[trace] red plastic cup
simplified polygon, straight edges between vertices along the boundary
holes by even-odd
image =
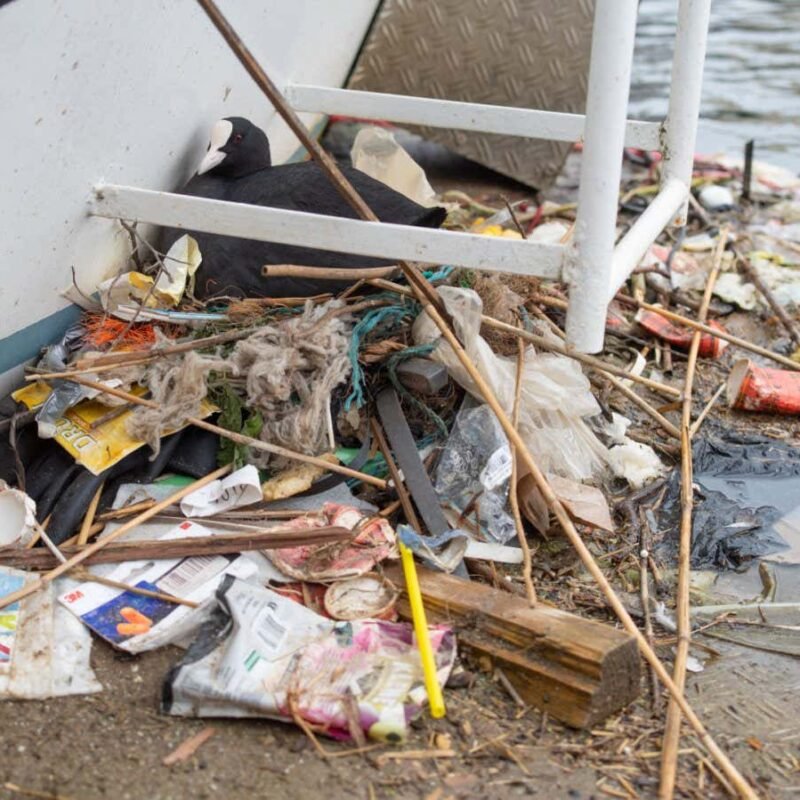
[[[734,409],[791,415],[800,413],[800,372],[758,366],[746,358],[735,363],[728,377],[726,393],[729,406]]]
[[[681,350],[688,351],[695,331],[691,329],[680,328],[674,325],[664,317],[655,312],[640,310],[637,314],[635,319],[642,328]],[[708,358],[717,358],[728,345],[727,341],[704,332],[701,336],[698,353],[699,357]],[[708,326],[724,332],[724,328],[718,323],[711,321]]]

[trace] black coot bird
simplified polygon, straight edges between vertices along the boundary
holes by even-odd
[[[262,130],[244,118],[229,117],[214,124],[208,150],[195,175],[182,190],[182,194],[284,209],[352,218],[357,216],[316,163],[310,161],[272,167],[268,137]],[[385,265],[389,262],[377,258],[170,228],[163,231],[161,242],[162,251],[166,252],[173,242],[188,231],[197,241],[202,255],[202,263],[197,273],[195,295],[200,298],[219,296],[255,297],[309,296],[324,291],[335,291],[348,284],[327,281],[323,284],[307,279],[261,276],[261,267],[267,264],[293,264],[334,267],[364,267]],[[427,227],[440,227],[447,212],[441,207],[425,208],[355,168],[343,166],[343,172],[381,221]]]

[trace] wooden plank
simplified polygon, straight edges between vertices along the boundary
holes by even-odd
[[[387,223],[380,223],[201,198],[123,186],[102,184],[95,187],[90,213],[95,216],[122,219],[223,235],[399,260],[450,265],[481,270],[506,272],[555,279],[560,279],[564,250],[563,246]]]
[[[287,99],[296,111],[313,112],[350,116],[363,119],[376,119],[408,124],[559,141],[575,142],[584,139],[585,115],[495,105],[464,102],[358,90],[351,90],[313,85],[289,85],[285,92]],[[626,124],[625,146],[660,151],[661,124],[654,122],[630,120]]]
[[[524,700],[570,726],[589,728],[634,700],[640,692],[640,660],[635,639],[624,631],[544,605],[532,608],[521,598],[485,585],[418,567],[420,585],[427,614],[432,621],[452,623],[456,626],[460,652],[485,668],[500,667]],[[396,566],[386,570],[388,577],[399,586],[403,586],[402,572]],[[397,605],[401,615],[407,618],[410,612],[403,596]]]
[[[85,560],[86,564],[113,563],[143,559],[163,559],[210,555],[223,555],[256,550],[273,549],[347,541],[353,537],[353,531],[339,527],[323,527],[303,530],[281,529],[205,537],[190,537],[175,539],[121,541],[110,544]],[[59,563],[51,553],[43,548],[24,549],[15,547],[0,548],[0,565],[42,570],[52,568]],[[81,551],[81,547],[61,547],[63,556],[69,557]]]

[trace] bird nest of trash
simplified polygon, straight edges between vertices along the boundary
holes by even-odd
[[[800,338],[796,310],[800,289],[800,182],[756,161],[746,172],[734,159],[697,159],[687,229],[662,234],[608,308],[605,352],[593,357],[574,352],[564,340],[567,287],[556,282],[436,264],[397,264],[358,256],[175,229],[153,235],[124,220],[117,223],[130,245],[125,267],[95,287],[73,286],[68,295],[84,309],[80,319],[26,368],[24,384],[4,400],[0,551],[0,697],[29,698],[101,691],[88,659],[92,640],[133,655],[172,644],[183,648],[159,688],[163,714],[196,717],[264,717],[296,724],[325,752],[317,737],[395,745],[415,736],[410,724],[427,706],[435,719],[485,672],[512,708],[536,708],[543,732],[556,724],[561,739],[603,725],[616,747],[632,729],[627,749],[554,750],[558,758],[634,765],[634,775],[605,772],[602,785],[622,796],[651,774],[669,698],[640,666],[639,652],[699,671],[718,656],[721,641],[798,655],[798,640],[770,638],[782,613],[798,612],[797,584],[784,579],[800,558],[798,415],[800,411]],[[345,175],[382,221],[565,244],[575,231],[575,197],[559,189],[536,199],[435,191],[389,130],[361,125]],[[213,128],[210,150],[185,194],[342,216],[353,213],[316,162],[272,167],[267,136],[246,120],[232,117]],[[629,227],[658,187],[659,161],[652,153],[627,150],[618,224]],[[445,746],[421,749],[417,757],[469,758],[449,740]],[[673,657],[676,635],[695,635],[688,652]],[[518,762],[513,736],[491,744]],[[41,642],[65,655],[43,662],[36,649]]]

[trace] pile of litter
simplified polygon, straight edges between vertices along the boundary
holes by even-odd
[[[27,371],[26,384],[6,399],[0,501],[0,697],[35,698],[102,691],[88,661],[93,640],[133,654],[173,644],[186,650],[163,678],[161,711],[176,716],[266,717],[297,724],[308,736],[395,744],[409,737],[409,723],[428,703],[434,716],[445,714],[448,680],[465,665],[500,671],[514,697],[573,727],[589,728],[635,701],[642,688],[636,638],[612,625],[597,589],[567,550],[564,535],[575,529],[614,580],[625,606],[642,616],[652,646],[669,659],[673,645],[653,635],[654,622],[687,636],[689,569],[762,569],[800,557],[796,487],[800,470],[793,448],[763,435],[777,425],[780,438],[796,441],[800,396],[800,180],[752,164],[752,186],[742,187],[742,167],[722,158],[697,161],[689,227],[677,239],[665,233],[608,310],[606,350],[599,358],[575,355],[564,345],[565,286],[517,276],[476,274],[437,264],[412,272],[393,266],[358,272],[345,291],[328,290],[342,271],[318,267],[313,297],[195,297],[192,285],[204,258],[198,242],[187,233],[151,262],[97,286],[99,302]],[[385,130],[366,128],[356,137],[354,164],[426,206],[444,203],[450,229],[542,241],[569,241],[574,224],[575,203],[523,200],[501,208],[454,191],[437,198],[421,171]],[[651,154],[628,150],[620,222],[629,225],[657,187],[659,163]],[[512,420],[517,438],[500,422],[500,410]],[[745,330],[756,317],[760,342]],[[587,598],[592,618],[576,614]]]

